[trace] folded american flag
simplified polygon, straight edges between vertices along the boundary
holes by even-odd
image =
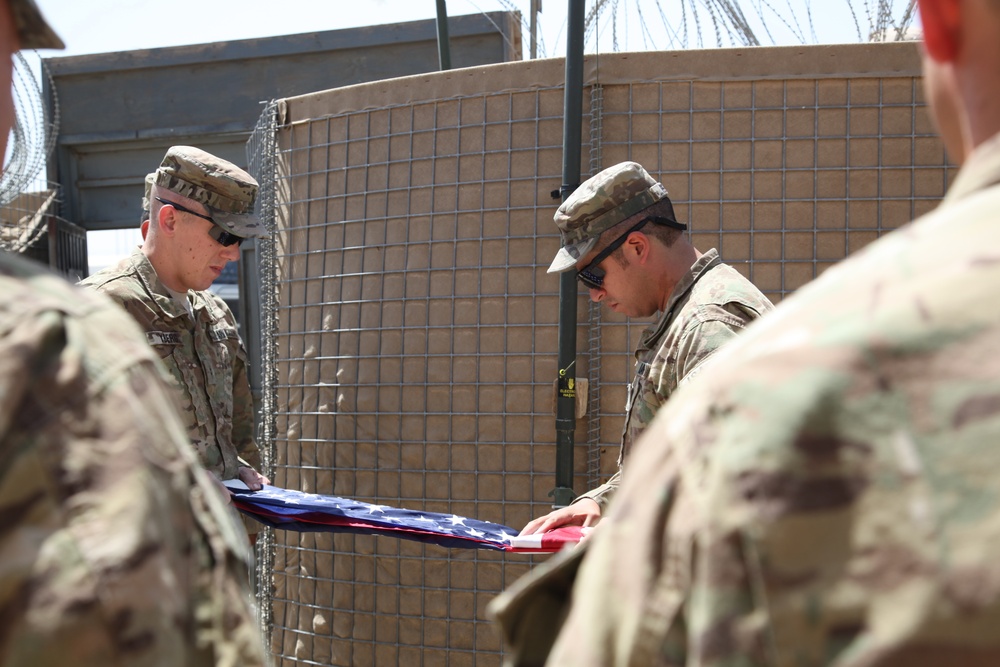
[[[269,526],[302,532],[337,532],[388,536],[424,542],[452,548],[475,548],[499,550],[518,553],[548,553],[559,551],[564,545],[578,543],[585,532],[577,526],[560,528],[543,534],[518,536],[518,531],[507,526],[455,515],[414,510],[371,504],[341,497],[313,494],[268,485],[259,491],[251,491],[240,481],[228,480],[224,483],[233,493],[232,503],[242,512]]]

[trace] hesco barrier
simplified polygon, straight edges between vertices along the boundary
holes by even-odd
[[[262,180],[266,216],[276,228],[273,240],[262,248],[265,368],[264,432],[276,485],[411,508],[459,514],[518,527],[549,509],[555,448],[553,384],[556,377],[557,279],[544,272],[560,243],[552,222],[560,176],[564,61],[556,59],[465,69],[377,82],[277,101],[269,107],[251,142],[251,160]],[[627,158],[638,161],[664,182],[698,249],[715,248],[776,302],[840,259],[937,204],[953,174],[924,107],[916,45],[889,44],[591,55],[586,62],[582,173],[588,175]],[[487,603],[536,563],[540,557],[448,549],[386,538],[274,531],[261,551],[262,610],[277,663],[332,665],[499,665],[503,659],[498,634],[484,612]],[[614,468],[633,346],[645,325],[590,306],[580,293],[577,377],[589,379],[586,414],[578,421],[575,489],[582,492]]]

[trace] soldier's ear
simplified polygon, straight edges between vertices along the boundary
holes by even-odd
[[[953,61],[958,53],[961,40],[961,0],[919,0],[919,8],[923,33],[924,49],[933,60],[944,63]]]
[[[637,231],[630,234],[625,243],[625,248],[634,253],[636,257],[642,259],[649,253],[651,242],[649,236],[641,231]]]
[[[171,235],[173,234],[175,229],[178,218],[176,211],[172,206],[163,205],[158,209],[157,219],[158,225],[161,230]]]

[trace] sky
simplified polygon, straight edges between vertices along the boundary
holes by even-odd
[[[146,0],[35,0],[68,47],[61,55],[76,55],[293,34],[435,18],[437,3],[433,0],[281,0],[174,0],[170,4]],[[596,31],[592,31],[586,47],[588,51],[603,50],[637,51],[683,47],[682,35],[685,17],[689,26],[687,47],[697,47],[695,22],[702,27],[701,47],[716,47],[709,7],[720,0],[607,0]],[[867,33],[866,10],[875,0],[743,0],[738,3],[764,44],[859,42],[859,31]],[[569,0],[543,0],[539,18],[543,57],[561,57],[565,50],[565,22]],[[531,0],[445,0],[448,16],[503,10],[520,10],[527,22]],[[909,0],[895,0],[893,14],[900,16]],[[756,17],[764,16],[768,31]],[[587,0],[587,8],[593,7],[593,0]],[[671,27],[664,27],[664,16]]]
[[[43,51],[41,57],[71,56],[287,35],[436,18],[436,0],[189,0],[173,0],[167,3],[150,0],[35,0],[45,17],[68,46],[63,52]],[[722,5],[722,0],[604,0],[604,9],[588,31],[585,43],[585,52],[640,51],[746,45],[741,37],[727,31],[706,7]],[[868,15],[875,0],[743,0],[738,2],[749,27],[762,45],[782,45],[867,41],[870,22]],[[538,16],[538,57],[564,57],[566,47],[566,13],[570,0],[541,0],[541,12]],[[523,16],[522,37],[525,58],[529,57],[529,14],[532,0],[445,0],[448,16],[518,9]],[[139,240],[138,231],[92,232],[88,238],[93,266],[106,264],[127,253]],[[894,0],[893,17],[903,16],[909,0]],[[588,11],[595,5],[594,0],[586,0]]]

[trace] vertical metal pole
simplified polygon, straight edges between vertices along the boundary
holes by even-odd
[[[578,289],[574,271],[560,273],[560,296],[558,338],[558,383],[556,427],[556,488],[549,494],[554,498],[553,507],[567,506],[575,497],[572,487],[574,472],[573,456],[576,419],[576,347]],[[568,0],[567,54],[565,64],[563,152],[562,185],[560,189],[561,200],[565,201],[580,183],[583,71],[585,0]]]
[[[537,58],[537,35],[538,27],[537,16],[541,9],[541,0],[531,0],[530,7],[530,58],[533,60]]]
[[[451,70],[451,65],[450,48],[449,39],[446,0],[436,0],[437,10],[437,41],[438,45],[440,70]]]

